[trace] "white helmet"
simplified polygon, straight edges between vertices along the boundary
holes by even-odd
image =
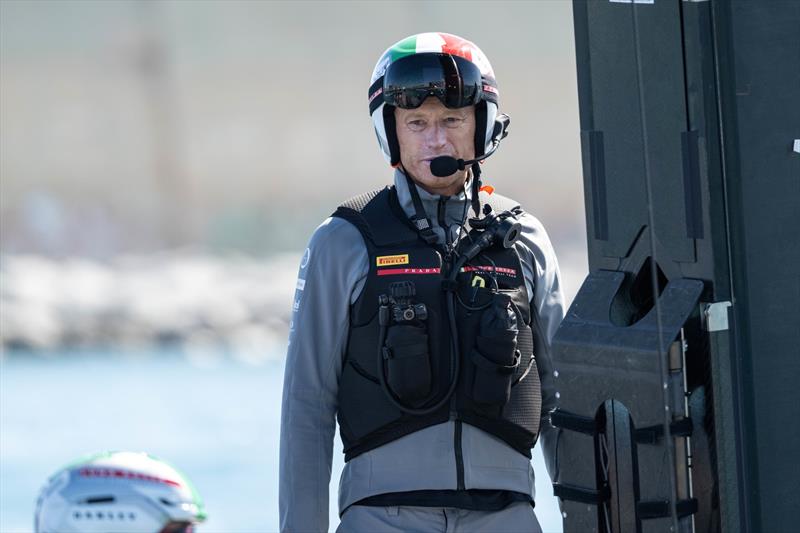
[[[104,452],[80,459],[63,468],[51,477],[43,488],[37,501],[34,528],[37,533],[191,533],[196,523],[203,521],[206,517],[203,504],[197,492],[185,476],[166,463],[145,453],[125,452]]]
[[[382,54],[373,72],[368,93],[370,113],[381,150],[386,160],[395,167],[400,161],[399,147],[396,135],[394,113],[394,107],[416,108],[429,96],[437,96],[447,108],[474,106],[476,115],[475,156],[479,157],[491,149],[498,109],[498,92],[493,70],[485,54],[473,43],[455,35],[438,32],[414,34],[396,43]]]

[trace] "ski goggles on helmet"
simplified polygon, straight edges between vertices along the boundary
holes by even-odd
[[[435,95],[447,108],[460,108],[475,105],[485,99],[496,103],[497,91],[493,79],[483,78],[478,66],[463,57],[440,53],[425,53],[407,56],[399,59],[390,64],[383,75],[370,87],[369,94],[370,115],[383,103],[405,109],[419,108],[427,97]]]

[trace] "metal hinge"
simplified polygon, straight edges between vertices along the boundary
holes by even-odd
[[[718,302],[702,304],[702,319],[704,328],[710,332],[729,330],[728,315],[728,308],[732,305],[730,301],[722,301]]]

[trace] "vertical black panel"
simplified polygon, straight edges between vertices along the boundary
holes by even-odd
[[[676,281],[702,280],[703,302],[732,302],[729,326],[701,324],[699,310],[683,318],[688,344],[686,374],[694,404],[694,429],[699,447],[693,461],[709,465],[692,480],[697,500],[681,498],[684,512],[699,501],[702,531],[720,524],[723,531],[792,531],[795,510],[800,507],[800,480],[788,473],[800,470],[800,423],[800,340],[800,154],[792,152],[792,142],[800,137],[800,2],[793,0],[656,0],[652,3],[574,0],[575,28],[589,249],[590,273],[554,342],[554,365],[563,369],[561,406],[590,416],[604,400],[624,398],[636,428],[641,424],[643,404],[656,409],[661,393],[658,365],[640,353],[617,357],[632,348],[630,335],[637,327],[662,330],[669,313],[663,309],[605,337],[602,315],[623,309],[631,316],[642,316],[636,302],[649,300],[635,280],[641,265],[653,263],[672,285]],[[674,522],[663,513],[667,474],[678,467],[662,446],[640,445],[633,471],[639,478],[640,531],[666,531]],[[597,467],[596,461],[583,464],[586,444],[565,432],[562,448],[576,452],[561,474],[579,487],[597,483],[586,470]],[[569,529],[576,531],[603,526],[584,517],[598,510],[570,502]],[[619,531],[627,528],[618,499],[611,515]],[[607,310],[599,300],[617,291]],[[638,371],[651,381],[628,381]],[[616,477],[632,484],[628,475]]]
[[[593,235],[596,240],[604,241],[608,239],[608,212],[606,194],[605,164],[602,132],[594,131],[583,131],[581,137],[584,168],[590,179],[591,203]]]
[[[729,193],[729,203],[736,346],[741,365],[739,379],[742,402],[740,421],[746,480],[745,497],[750,503],[749,526],[756,531],[786,531],[797,528],[793,516],[800,505],[800,481],[786,472],[798,472],[797,444],[800,440],[800,425],[786,420],[800,420],[800,332],[800,236],[800,154],[791,152],[791,141],[800,137],[800,2],[779,0],[768,2],[733,1],[728,5],[730,49],[727,57],[732,66],[723,117],[725,140],[726,181]]]
[[[695,185],[699,186],[699,197],[692,195],[698,200],[699,220],[693,223],[695,228],[703,226],[702,236],[695,238],[696,263],[681,263],[680,270],[684,277],[700,278],[708,281],[706,301],[730,300],[727,240],[721,236],[727,234],[724,186],[722,172],[721,149],[721,135],[719,130],[717,68],[715,57],[714,27],[712,20],[711,1],[692,2],[682,1],[680,5],[683,35],[684,71],[686,82],[687,130],[697,133],[697,159],[698,173]]]
[[[609,459],[609,481],[611,485],[611,503],[612,508],[611,523],[613,532],[626,533],[636,533],[641,528],[637,518],[636,505],[639,496],[638,485],[638,478],[629,412],[618,400],[606,401],[606,434],[612,437],[608,439]]]
[[[593,228],[593,236],[602,242],[590,244],[590,262],[597,263],[604,257],[626,258],[636,246],[653,247],[666,261],[691,262],[695,260],[694,242],[686,234],[682,133],[687,130],[681,20],[678,2],[656,2],[652,4],[631,4],[597,1],[576,4],[576,30],[585,33],[576,36],[578,58],[588,63],[578,65],[583,133],[588,134],[587,127],[602,134],[604,167],[603,194],[607,226]],[[654,228],[657,239],[635,243],[643,226]],[[584,169],[596,184],[598,176],[596,166]],[[596,223],[601,210],[592,205],[592,221]],[[594,151],[589,160],[595,159],[596,144],[590,142],[587,148]],[[677,268],[667,265],[668,275],[677,275]]]
[[[702,215],[698,153],[698,135],[696,131],[689,131],[682,134],[684,200],[686,216],[686,237],[693,239],[700,239],[704,238]]]
[[[648,164],[654,231],[658,238],[656,245],[661,248],[656,253],[668,262],[691,262],[695,260],[693,241],[686,238],[685,225],[683,166],[681,135],[687,128],[683,47],[679,1],[656,2],[651,5],[639,5],[631,10],[637,39],[640,94],[642,112],[640,128]]]
[[[587,2],[588,22],[587,46],[590,52],[591,104],[594,130],[602,131],[606,174],[606,202],[608,213],[608,237],[595,250],[604,257],[625,257],[641,226],[647,222],[646,189],[644,178],[643,142],[640,132],[637,73],[626,66],[635,60],[636,51],[631,22],[631,9],[628,5],[606,2]]]

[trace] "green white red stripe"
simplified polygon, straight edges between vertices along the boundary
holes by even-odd
[[[481,50],[472,42],[451,34],[439,32],[430,32],[411,36],[400,41],[384,52],[373,73],[371,83],[373,83],[384,74],[389,64],[405,56],[420,53],[446,53],[462,57],[476,64],[480,70],[483,76],[494,78],[494,73],[488,60]]]

